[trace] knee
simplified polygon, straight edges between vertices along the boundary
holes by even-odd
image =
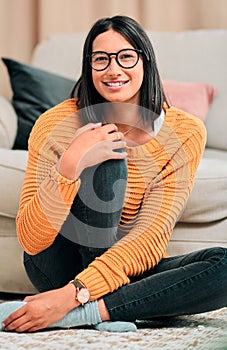
[[[211,261],[216,262],[221,262],[219,261],[227,262],[227,248],[221,247],[213,247],[206,250],[205,251],[206,258]]]
[[[110,201],[116,198],[120,198],[124,199],[124,197],[127,185],[127,180],[128,174],[126,160],[109,160],[100,164],[95,170],[93,181],[93,185],[94,191],[99,198],[106,201]]]
[[[127,163],[125,159],[118,160],[112,159],[111,159],[104,162],[99,165],[96,171],[98,173],[105,173],[108,175],[108,179],[109,177],[113,179],[113,181],[118,179],[122,179],[126,180],[128,175]]]

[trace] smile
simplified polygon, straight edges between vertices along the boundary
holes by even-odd
[[[126,82],[104,82],[105,85],[112,88],[118,88],[126,84],[128,81],[124,81]]]

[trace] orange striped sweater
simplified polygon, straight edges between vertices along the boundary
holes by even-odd
[[[146,144],[135,147],[127,147],[128,179],[125,201],[120,224],[120,228],[127,234],[101,256],[96,258],[92,263],[77,276],[87,287],[90,291],[92,301],[130,282],[130,277],[138,275],[155,266],[166,253],[166,248],[172,231],[177,219],[183,208],[193,187],[194,177],[205,146],[206,136],[206,131],[202,122],[197,118],[171,107],[166,109],[165,120],[158,134]],[[76,114],[75,99],[70,99],[63,102],[44,113],[37,121],[31,133],[29,140],[29,155],[27,169],[23,186],[17,220],[17,229],[19,241],[24,250],[30,254],[37,254],[51,245],[56,237],[68,215],[72,204],[80,185],[80,179],[73,183],[59,174],[54,167],[59,157],[67,148],[77,128],[81,126]]]

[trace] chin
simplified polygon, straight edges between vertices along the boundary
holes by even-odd
[[[108,102],[124,103],[126,103],[129,101],[126,99],[121,97],[113,96],[109,97],[111,96],[105,97],[104,95],[105,100]]]

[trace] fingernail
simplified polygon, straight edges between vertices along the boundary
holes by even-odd
[[[5,327],[5,325],[6,324],[2,323],[2,327]]]
[[[100,122],[99,123],[95,123],[92,127],[92,131],[94,129],[102,126],[102,123]]]

